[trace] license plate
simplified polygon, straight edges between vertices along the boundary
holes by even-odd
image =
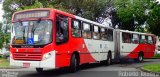
[[[30,63],[23,63],[23,67],[25,68],[29,68],[30,67]]]

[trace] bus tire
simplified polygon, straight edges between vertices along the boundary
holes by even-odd
[[[106,65],[110,65],[112,63],[112,59],[111,52],[109,52],[107,56],[107,58]]]
[[[36,71],[40,73],[43,72],[43,68],[36,68]]]
[[[142,53],[139,53],[138,56],[138,60],[137,58],[138,62],[143,62],[144,57]]]
[[[71,58],[70,65],[70,72],[73,73],[77,71],[78,71],[79,62],[78,61],[76,54],[73,54]]]

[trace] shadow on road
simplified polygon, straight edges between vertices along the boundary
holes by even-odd
[[[58,69],[54,70],[46,70],[43,72],[39,73],[35,71],[26,72],[22,73],[19,74],[20,77],[56,77],[60,75],[67,74],[68,74],[70,73],[66,70],[68,69]]]
[[[116,64],[136,64],[149,63],[155,62],[155,60],[153,59],[146,59],[142,62],[138,62],[132,59],[127,59],[129,60],[122,60]]]
[[[80,73],[78,73],[82,70],[85,70],[86,69],[100,67],[104,65],[100,63],[93,63],[91,64],[85,64],[81,65],[78,72],[74,73],[70,73],[68,68],[64,68],[51,70],[45,70],[45,71],[41,73],[37,73],[36,71],[25,72],[21,73],[23,72],[20,72],[18,77],[45,77],[43,76],[48,77],[59,77],[63,76],[64,77],[63,75],[74,75],[72,76],[75,77],[75,76],[78,77],[76,75],[80,75]],[[73,77],[71,76],[69,76],[71,77]]]
[[[68,68],[57,69],[53,70],[45,70],[45,71],[41,73],[37,73],[36,71],[32,71],[28,72],[20,73],[18,77],[45,77],[43,76],[48,77],[65,77],[67,74],[67,77],[76,77],[74,76],[78,77],[80,77],[75,75],[80,75],[81,77],[81,73],[79,72],[83,72],[80,70],[86,70],[91,68],[104,67],[105,65],[101,63],[93,63],[91,64],[85,64],[81,65],[79,71],[75,73],[70,73],[68,69]],[[121,67],[125,66],[124,67],[128,65],[135,64],[133,65],[138,64],[142,64],[156,62],[152,60],[145,60],[144,62],[140,63],[136,62],[132,60],[125,60],[123,61],[122,61],[118,63],[114,63],[111,65],[109,66],[115,65],[119,65],[117,66]],[[108,66],[106,66],[106,67],[110,67]]]

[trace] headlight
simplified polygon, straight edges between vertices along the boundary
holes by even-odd
[[[13,56],[11,52],[10,54],[10,58],[13,58]]]
[[[43,60],[45,60],[51,57],[52,54],[50,52],[43,55]]]

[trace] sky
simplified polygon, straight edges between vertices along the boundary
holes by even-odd
[[[0,22],[1,22],[3,18],[2,17],[3,13],[4,13],[2,9],[2,4],[0,2]],[[159,1],[160,3],[160,0],[156,0]],[[3,0],[0,0],[1,1]]]
[[[2,4],[0,4],[0,23],[2,20],[3,11],[2,8]]]

